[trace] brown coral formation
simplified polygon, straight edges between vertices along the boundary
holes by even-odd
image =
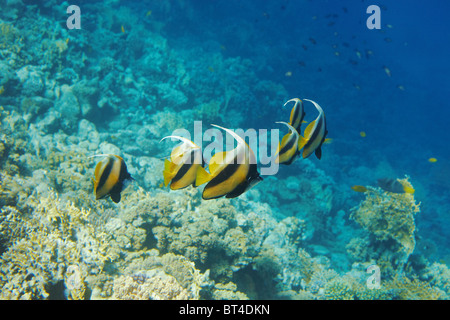
[[[373,236],[370,241],[353,239],[348,247],[354,257],[361,255],[366,255],[363,259],[379,259],[378,263],[386,267],[395,269],[403,267],[414,250],[416,242],[415,238],[416,232],[415,216],[420,210],[420,204],[417,204],[412,194],[406,193],[392,193],[384,191],[378,188],[373,188],[369,187],[367,191],[365,200],[361,202],[359,206],[353,209],[350,218],[354,220]],[[359,249],[358,242],[363,243],[368,243]],[[409,183],[406,178],[405,183]]]

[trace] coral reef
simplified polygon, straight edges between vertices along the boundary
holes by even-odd
[[[24,205],[14,209],[10,207],[6,210],[2,210],[2,231],[14,231],[6,234],[10,236],[14,235],[19,236],[12,244],[12,239],[8,239],[10,244],[2,255],[0,274],[3,288],[1,294],[3,298],[12,299],[42,299],[49,298],[51,294],[59,295],[56,288],[59,282],[65,281],[68,292],[66,294],[68,298],[79,299],[84,297],[84,286],[83,279],[87,273],[97,273],[102,270],[105,262],[114,258],[114,254],[107,245],[108,235],[103,232],[96,231],[92,225],[87,223],[90,211],[76,208],[71,202],[60,201],[56,193],[50,191],[48,196],[32,195],[27,198]]]
[[[353,239],[349,245],[349,250],[351,250],[353,256],[366,261],[373,259],[377,260],[377,264],[382,265],[385,271],[392,272],[398,269],[402,270],[408,259],[413,252],[416,244],[415,238],[416,232],[415,216],[420,210],[420,204],[417,204],[412,194],[405,193],[397,194],[386,192],[378,188],[368,188],[365,200],[360,203],[360,205],[352,210],[350,217],[368,231],[371,237],[365,239],[357,240]],[[406,177],[405,183],[409,183]]]

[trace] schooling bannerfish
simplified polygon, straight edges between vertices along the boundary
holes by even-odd
[[[321,159],[322,152],[321,151],[321,147],[325,140],[328,132],[326,126],[326,121],[324,113],[321,107],[317,103],[313,101],[308,99],[303,99],[306,101],[312,102],[316,108],[319,112],[318,117],[308,125],[304,132],[304,136],[300,136],[300,142],[299,149],[303,148],[302,157],[307,158],[314,152],[317,158]]]
[[[286,106],[289,102],[294,102],[294,106],[291,110],[290,117],[290,122],[289,124],[295,128],[300,135],[301,133],[301,125],[304,121],[303,120],[305,116],[305,113],[302,100],[298,98],[294,98],[289,100],[283,105]]]
[[[244,140],[234,132],[228,129],[216,125],[212,125],[227,131],[237,142],[237,147],[230,151],[216,153],[211,159],[209,165],[209,173],[203,168],[199,168],[196,181],[196,185],[207,183],[202,194],[202,198],[206,200],[217,198],[224,196],[231,198],[237,197],[258,183],[262,180],[257,169],[256,158],[253,152]]]
[[[287,126],[290,131],[283,137],[281,142],[278,146],[276,153],[276,157],[275,162],[281,164],[290,165],[296,158],[300,154],[299,149],[299,144],[300,138],[299,134],[295,128],[289,124],[285,122],[276,122],[281,123]]]
[[[202,167],[203,161],[201,148],[191,141],[185,138],[178,136],[168,136],[161,139],[161,141],[168,138],[174,138],[182,141],[183,143],[173,149],[170,156],[170,160],[166,159],[165,158],[163,175],[164,177],[164,185],[167,186],[170,182],[170,189],[176,190],[188,187],[190,185],[197,186],[195,183],[198,169]]]
[[[110,196],[113,202],[118,203],[121,199],[121,192],[133,179],[127,170],[127,167],[124,161],[120,156],[110,154],[94,155],[93,157],[106,157],[96,165],[94,176],[94,190],[97,200],[106,198],[106,197]]]
[[[403,183],[397,179],[385,178],[381,178],[383,179],[378,179],[378,183],[379,187],[386,191],[394,193],[405,193],[414,194],[415,191],[410,185]]]

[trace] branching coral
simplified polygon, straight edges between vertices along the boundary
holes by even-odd
[[[410,279],[405,276],[401,276],[397,275],[391,281],[386,284],[387,289],[393,291],[392,294],[396,299],[407,300],[435,300],[439,299],[441,295],[437,289],[432,287],[429,283],[422,281],[418,279]]]
[[[134,252],[129,254],[119,265],[124,264],[122,277],[114,280],[113,292],[112,299],[201,299],[203,289],[209,291],[214,284],[209,280],[209,272],[202,273],[196,268],[192,262],[181,256],[170,253],[160,256],[158,250],[152,249],[151,250]]]
[[[325,287],[324,298],[328,300],[354,300],[354,290],[349,282],[344,279],[336,278],[331,281],[327,283]]]
[[[372,252],[378,252],[379,257],[383,256],[383,260],[390,259],[394,267],[402,267],[415,248],[415,214],[420,211],[419,204],[416,203],[413,195],[406,193],[398,194],[382,191],[381,189],[369,187],[366,193],[366,199],[360,203],[360,205],[352,210],[350,217],[363,227],[366,230],[373,235],[377,243],[373,242],[370,245]],[[391,256],[389,259],[389,251]]]
[[[148,271],[132,275],[121,276],[114,280],[114,294],[111,299],[124,300],[184,300],[194,298],[178,283],[174,277],[169,275],[158,269],[153,269]]]
[[[47,197],[31,196],[26,201],[27,209],[21,215],[21,221],[16,222],[17,211],[10,210],[6,218],[1,220],[1,230],[13,229],[22,228],[14,242],[6,250],[1,256],[0,281],[2,285],[0,296],[7,299],[46,299],[54,295],[59,296],[54,291],[60,281],[65,281],[68,298],[75,299],[84,298],[85,284],[83,280],[88,270],[92,273],[103,268],[105,261],[113,259],[112,249],[107,241],[108,237],[105,233],[96,231],[87,222],[89,211],[75,207],[72,203],[60,201],[55,193],[51,192]]]

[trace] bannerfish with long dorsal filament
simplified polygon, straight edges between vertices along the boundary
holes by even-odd
[[[113,202],[118,203],[121,199],[121,192],[133,179],[127,170],[127,167],[123,159],[119,156],[111,154],[103,154],[92,156],[93,157],[106,157],[96,165],[94,175],[94,190],[97,200],[106,198],[106,197],[110,196]]]
[[[308,101],[313,103],[316,108],[319,112],[318,117],[308,125],[304,132],[304,136],[300,136],[299,150],[303,148],[302,157],[307,158],[314,152],[317,158],[321,159],[322,152],[321,151],[321,147],[325,140],[328,132],[326,126],[326,121],[324,113],[321,107],[317,103],[313,101],[308,99],[304,99],[304,101]]]
[[[164,185],[167,186],[170,182],[170,189],[176,190],[188,187],[190,185],[197,186],[195,182],[197,174],[197,170],[202,167],[203,161],[201,148],[188,139],[178,136],[165,136],[161,141],[168,138],[174,138],[182,141],[183,143],[173,149],[170,156],[170,160],[166,159],[165,158],[163,175],[164,177]]]
[[[282,138],[281,142],[278,146],[276,153],[276,157],[275,159],[276,163],[282,164],[289,165],[295,160],[300,153],[299,150],[299,145],[300,137],[297,131],[294,127],[289,124],[285,122],[276,122],[284,124],[289,127],[289,132]]]
[[[379,187],[386,191],[394,193],[405,193],[414,194],[415,190],[414,189],[409,183],[400,181],[397,179],[385,178],[381,178],[383,179],[378,179],[378,183]]]
[[[289,124],[295,128],[300,135],[301,133],[301,124],[305,122],[304,121],[305,113],[302,100],[298,98],[294,98],[289,100],[283,105],[286,106],[289,102],[294,102],[294,106],[291,110],[290,117],[290,122]]]
[[[202,198],[206,200],[217,198],[224,196],[228,198],[234,198],[239,196],[261,181],[262,178],[257,170],[256,158],[253,152],[247,144],[241,137],[231,130],[216,125],[212,125],[224,130],[232,136],[237,142],[237,147],[230,151],[216,153],[211,159],[209,165],[209,173],[203,168],[199,168],[196,183],[198,185],[207,183],[202,194]]]

